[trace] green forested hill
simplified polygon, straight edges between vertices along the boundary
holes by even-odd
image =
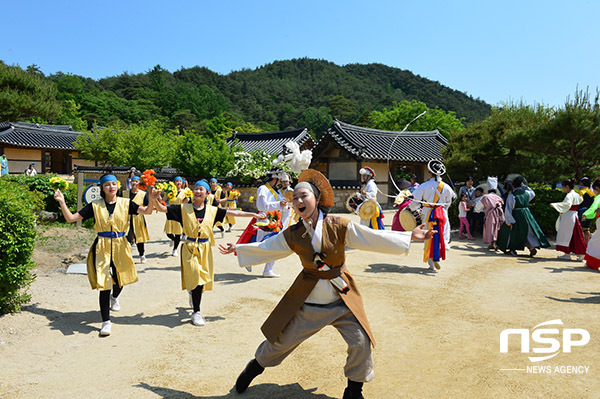
[[[392,106],[394,101],[415,100],[423,102],[429,107],[454,112],[467,123],[483,119],[491,113],[491,107],[483,101],[414,74],[409,71],[378,64],[339,66],[327,61],[303,58],[276,62],[252,70],[248,69],[221,75],[202,67],[184,68],[172,73],[157,66],[143,74],[127,74],[96,80],[60,73],[49,77],[57,84],[59,100],[72,100],[80,106],[79,113],[84,120],[106,124],[120,120],[126,123],[135,123],[156,119],[187,128],[198,128],[206,121],[224,114],[240,123],[249,122],[260,129],[283,129],[304,125],[315,131],[326,127],[334,117],[349,123],[365,124],[370,111]]]

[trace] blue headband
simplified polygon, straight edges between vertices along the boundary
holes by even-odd
[[[178,176],[173,179],[174,183],[176,181],[183,181],[183,179],[179,176]]]
[[[118,182],[116,181],[118,181],[116,177],[117,176],[111,175],[113,174],[109,174],[104,176],[100,179],[100,185],[102,185],[107,182],[112,181]]]
[[[210,187],[206,181],[204,180],[200,180],[196,182],[194,186],[200,186],[204,187],[207,191],[210,191]]]
[[[140,177],[138,176],[135,176],[131,177],[131,180],[140,180]]]
[[[233,185],[231,182],[227,182],[227,186],[228,185],[234,186]]]
[[[218,182],[216,178],[212,178],[211,177],[210,182]]]

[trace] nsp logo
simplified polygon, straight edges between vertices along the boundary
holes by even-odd
[[[540,328],[538,327],[553,325],[563,325],[562,320],[558,319],[538,324],[531,331],[527,329],[507,329],[502,331],[500,335],[500,353],[508,353],[508,343],[510,335],[521,335],[521,353],[530,353],[530,335],[534,342],[545,345],[551,345],[547,347],[534,347],[533,352],[539,354],[551,354],[545,356],[529,357],[530,362],[537,362],[549,359],[560,353],[561,343],[557,338],[548,337],[552,335],[560,335],[559,328]],[[590,338],[589,332],[584,329],[562,329],[562,351],[569,354],[574,346],[584,346],[589,342]]]

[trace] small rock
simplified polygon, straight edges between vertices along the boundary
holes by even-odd
[[[52,222],[58,220],[58,214],[54,212],[41,211],[40,213],[40,217],[41,221],[46,222]]]

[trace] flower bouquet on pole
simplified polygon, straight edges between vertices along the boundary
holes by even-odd
[[[175,199],[178,193],[178,192],[177,188],[173,182],[164,182],[156,184],[156,189],[160,190],[161,192],[165,193],[166,197],[171,201]]]
[[[66,190],[68,188],[69,184],[67,181],[60,177],[56,176],[49,179],[49,182],[53,190],[57,190],[58,189],[62,191]]]
[[[140,177],[140,182],[139,187],[140,189],[145,191],[149,187],[154,186],[156,183],[156,177],[154,176],[155,172],[154,170],[145,170],[141,176]]]

